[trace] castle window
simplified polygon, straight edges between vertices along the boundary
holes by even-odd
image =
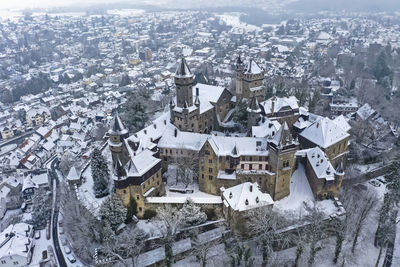
[[[212,159],[209,159],[209,163],[212,164]]]
[[[252,170],[252,164],[249,164],[249,170]]]
[[[159,181],[157,181],[157,185],[159,185]]]
[[[212,173],[212,168],[209,168],[209,173]]]
[[[204,171],[204,166],[201,166],[201,171]]]
[[[140,198],[138,194],[136,198],[137,198],[138,201]]]
[[[141,212],[142,211],[142,207],[139,207],[139,211]]]
[[[263,169],[262,168],[262,164],[259,164],[259,170]]]
[[[213,178],[213,176],[211,174],[209,177],[209,180],[212,180]]]
[[[249,161],[250,161],[254,160],[252,158],[252,156],[250,156]]]
[[[206,155],[210,155],[210,153],[207,149],[205,152]]]
[[[204,179],[204,174],[201,174],[201,178]]]
[[[124,194],[126,194],[126,190],[124,188],[123,193]]]
[[[244,167],[244,164],[241,164],[241,169],[244,169],[245,165]]]
[[[268,170],[268,164],[265,165],[265,170]]]

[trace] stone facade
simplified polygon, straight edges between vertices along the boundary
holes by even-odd
[[[255,96],[259,102],[264,101],[265,91],[263,86],[264,74],[265,74],[263,69],[259,67],[257,63],[251,59],[250,59],[246,67],[239,55],[236,65],[236,94],[237,100],[244,98],[250,99]]]

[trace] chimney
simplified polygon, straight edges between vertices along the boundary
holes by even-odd
[[[154,126],[155,130],[157,127],[157,125],[155,123]]]
[[[147,130],[145,128],[144,130],[144,134],[147,134]]]
[[[319,122],[317,122],[316,127],[317,129],[319,126]]]
[[[253,190],[253,185],[250,185],[250,192],[254,191]]]

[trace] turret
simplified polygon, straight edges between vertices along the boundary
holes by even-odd
[[[257,98],[253,96],[251,99],[251,100],[247,109],[248,115],[247,125],[248,133],[251,133],[251,130],[253,126],[256,126],[259,120],[260,116],[261,108],[260,110],[259,104]]]
[[[108,142],[110,150],[112,154],[112,157],[113,161],[115,167],[117,162],[117,161],[121,161],[124,163],[126,160],[124,156],[123,150],[124,148],[124,139],[128,138],[129,132],[122,122],[117,112],[116,112],[113,119],[111,123],[111,128],[108,132],[109,138]]]
[[[188,65],[184,57],[182,57],[177,67],[174,77],[176,87],[177,101],[177,106],[179,107],[183,107],[185,103],[186,102],[188,106],[189,107],[193,105],[193,94],[192,90],[193,82],[194,75],[192,74]]]
[[[244,65],[240,55],[238,56],[236,63],[236,93],[237,101],[242,98],[243,91],[242,80],[242,74],[244,69]]]

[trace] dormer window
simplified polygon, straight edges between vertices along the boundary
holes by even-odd
[[[230,192],[229,196],[230,200],[233,196],[232,192]]]
[[[259,203],[259,197],[257,195],[256,199],[256,203]]]
[[[249,202],[247,198],[245,201],[245,205],[249,205]]]

